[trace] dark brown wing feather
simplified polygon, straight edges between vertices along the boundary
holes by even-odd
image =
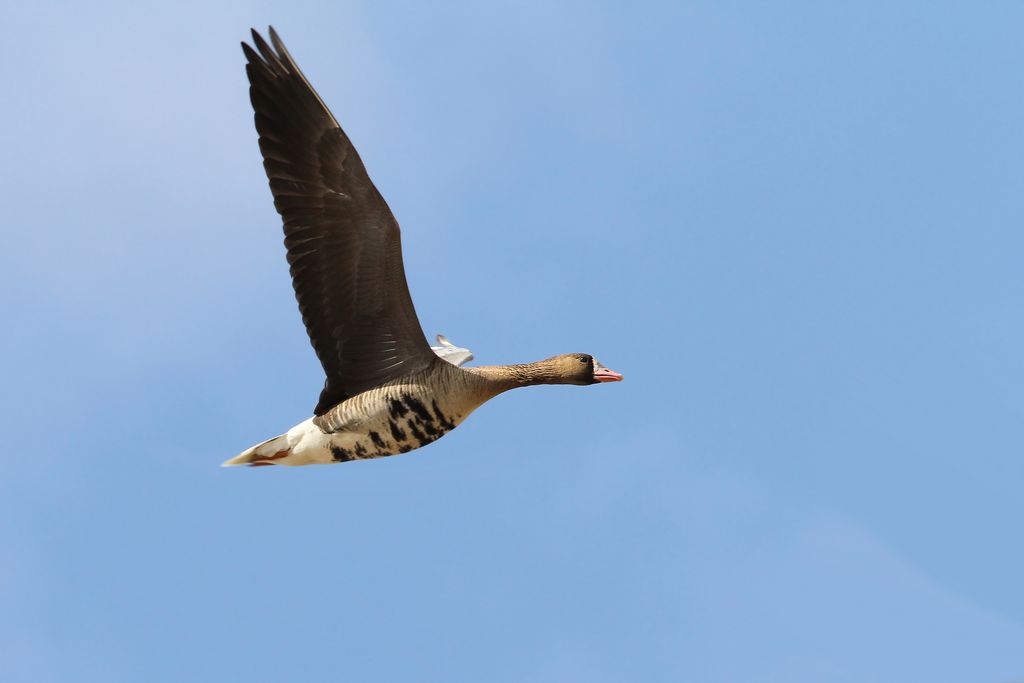
[[[260,148],[277,209],[283,219],[288,262],[298,303],[309,337],[328,378],[315,411],[318,416],[348,397],[429,365],[434,357],[421,329],[408,290],[402,259],[399,225],[371,181],[354,147],[271,28],[272,48],[254,29],[253,38],[257,51],[242,42]]]

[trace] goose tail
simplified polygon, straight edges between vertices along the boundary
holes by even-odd
[[[291,454],[290,446],[286,434],[282,434],[263,442],[244,451],[240,454],[222,463],[222,467],[228,467],[244,465],[253,466],[272,465]]]

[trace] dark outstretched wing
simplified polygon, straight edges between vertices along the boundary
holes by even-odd
[[[242,42],[259,143],[275,204],[283,220],[287,253],[293,284],[304,324],[327,377],[315,414],[320,415],[344,399],[402,375],[427,367],[434,358],[417,319],[404,274],[399,227],[388,206],[371,181],[354,147],[271,28],[269,33],[273,48],[254,30],[252,34],[257,51]]]

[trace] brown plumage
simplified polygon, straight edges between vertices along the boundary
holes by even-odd
[[[224,464],[303,464],[378,457],[410,450],[440,438],[486,400],[508,389],[537,384],[588,384],[622,379],[587,354],[567,354],[528,364],[463,369],[439,359],[429,346],[418,321],[405,278],[398,223],[370,179],[352,143],[297,66],[273,28],[269,28],[270,44],[253,30],[254,49],[242,42],[260,149],[276,207],[282,218],[288,259],[295,293],[307,332],[327,378],[312,418],[283,434],[248,450]]]

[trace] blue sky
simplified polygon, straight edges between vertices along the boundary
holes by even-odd
[[[386,3],[238,3],[22,3],[4,8],[4,224],[0,422],[7,436],[0,490],[0,679],[14,681],[348,680],[487,681],[1024,681],[1024,495],[1024,268],[1024,67],[1019,3]],[[403,227],[407,274],[423,326],[474,350],[479,363],[515,362],[586,350],[628,378],[620,385],[527,389],[495,399],[444,440],[404,457],[327,467],[220,470],[219,462],[307,417],[323,383],[289,288],[279,224],[260,164],[238,40],[272,22],[352,138]]]

